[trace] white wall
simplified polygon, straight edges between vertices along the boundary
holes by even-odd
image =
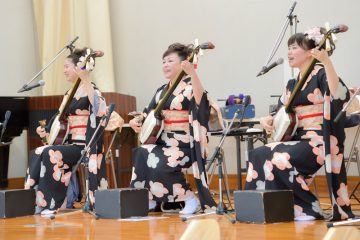
[[[10,1],[6,0],[0,0],[1,9],[0,20],[1,37],[0,38],[0,51],[1,55],[0,60],[1,85],[0,92],[0,96],[22,96],[37,95],[39,91],[33,90],[27,93],[17,94],[18,90],[35,75],[38,70],[38,64],[37,45],[32,7],[32,1],[14,0]],[[24,131],[22,135],[14,139],[10,148],[10,152],[8,178],[15,178],[25,176],[25,171],[27,164],[27,152],[26,137],[27,131]],[[0,121],[3,121],[4,116],[0,116]]]
[[[1,80],[2,86],[0,89],[0,96],[22,96],[35,95],[37,94],[36,89],[26,93],[17,94],[17,91],[27,82],[33,77],[38,70],[37,40],[36,39],[35,28],[31,1],[13,0],[15,1],[0,0],[2,10],[2,14],[0,14],[0,26],[1,30],[0,47],[1,56],[0,61]]]
[[[212,41],[216,46],[215,50],[207,51],[201,60],[198,72],[203,82],[213,99],[225,98],[231,94],[246,93],[252,95],[252,102],[256,107],[256,117],[267,114],[269,104],[276,103],[275,99],[269,97],[273,94],[280,94],[284,83],[284,72],[288,72],[288,65],[286,60],[287,47],[286,43],[290,34],[289,29],[274,60],[282,56],[286,62],[260,78],[255,77],[265,62],[285,21],[293,2],[288,0],[199,0],[195,1],[189,0],[176,1],[172,0],[110,0],[111,19],[113,38],[115,73],[118,91],[136,96],[139,111],[147,104],[157,87],[165,81],[161,72],[161,55],[170,43],[176,42],[191,43],[196,37],[203,41]],[[341,2],[334,0],[302,0],[297,3],[294,13],[299,18],[298,31],[303,31],[314,26],[322,26],[327,20],[333,25],[343,22],[349,26],[349,31],[338,36],[337,50],[333,56],[333,61],[339,74],[349,86],[360,85],[356,70],[359,66],[358,58],[360,51],[359,39],[360,35],[360,18],[358,12],[360,2],[356,0],[348,0]],[[235,160],[234,139],[228,139],[224,146],[230,172],[235,173]],[[211,139],[212,147],[218,143],[218,139]],[[353,138],[353,133],[348,131],[348,140]]]
[[[268,97],[272,94],[279,94],[283,83],[283,67],[287,67],[287,63],[258,78],[255,77],[263,65],[285,20],[293,1],[285,0],[228,0],[224,1],[208,0],[186,0],[180,1],[158,0],[154,1],[140,0],[110,0],[112,27],[117,81],[119,91],[137,96],[139,110],[147,104],[155,89],[164,82],[161,71],[161,55],[169,44],[177,41],[191,44],[196,37],[203,41],[212,41],[217,46],[214,50],[206,52],[200,63],[199,73],[205,86],[214,99],[227,97],[228,95],[243,92],[251,94],[253,102],[256,106],[257,115],[267,114],[268,103],[274,102]],[[300,31],[313,26],[322,25],[327,21],[333,24],[346,23],[349,27],[349,32],[337,36],[339,40],[333,59],[339,73],[349,85],[359,84],[356,74],[357,60],[360,49],[356,36],[360,35],[360,18],[356,11],[360,6],[360,2],[355,0],[349,0],[344,4],[334,0],[304,0],[298,2],[294,12],[300,21],[298,27]],[[286,58],[286,42],[290,32],[287,32],[284,40],[275,58],[282,57]]]

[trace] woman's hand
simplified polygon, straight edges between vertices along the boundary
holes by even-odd
[[[181,62],[181,67],[187,75],[191,76],[192,77],[196,76],[196,72],[192,63],[191,63],[187,60],[185,60]]]
[[[41,138],[47,137],[46,136],[47,134],[44,127],[40,126],[38,126],[36,130],[36,132],[40,137]]]
[[[89,74],[89,72],[85,70],[82,70],[80,66],[80,63],[78,63],[78,64],[74,69],[75,72],[80,79],[84,82],[90,83],[91,82]]]
[[[311,54],[313,58],[314,58],[325,65],[331,61],[326,50],[322,49],[323,50],[319,50],[316,48],[312,49],[311,50]]]
[[[270,116],[260,118],[260,123],[261,125],[265,130],[267,134],[271,134],[274,130],[273,121],[273,117],[269,115]]]
[[[138,119],[137,118],[133,118],[133,119],[129,121],[129,124],[132,129],[137,133],[139,133],[141,130],[142,123],[138,121]]]
[[[359,88],[357,87],[349,87],[350,95],[351,97],[354,93],[355,95],[356,90],[357,92]]]
[[[187,60],[185,60],[181,62],[181,67],[186,74],[191,77],[192,86],[193,88],[193,92],[196,104],[198,104],[199,105],[204,92],[205,91],[195,70],[194,65]]]
[[[337,89],[339,84],[339,78],[333,65],[332,62],[329,57],[327,52],[324,50],[319,50],[315,48],[311,50],[311,55],[317,60],[321,62],[324,66],[325,71],[327,80],[329,86],[330,92],[332,96],[336,96]]]

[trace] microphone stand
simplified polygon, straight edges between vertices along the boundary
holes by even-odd
[[[76,36],[69,44],[64,46],[47,65],[36,74],[35,75],[34,77],[20,88],[17,93],[19,93],[25,91],[26,91],[27,87],[43,72],[61,55],[66,49],[68,49],[72,52],[75,47],[73,44],[78,40],[79,36]]]
[[[353,94],[349,100],[345,105],[341,111],[339,112],[334,120],[335,124],[336,123],[342,118],[345,116],[347,108],[349,107],[352,102],[360,92],[360,88],[358,88],[354,94]]]
[[[84,148],[81,152],[81,155],[78,161],[72,170],[72,175],[76,174],[76,172],[79,167],[81,163],[84,163],[85,169],[84,167],[85,188],[85,203],[82,209],[83,211],[88,213],[94,216],[96,220],[100,217],[95,213],[93,204],[91,202],[89,194],[89,159],[87,156],[93,146],[93,144],[97,144],[96,143],[99,138],[100,137],[96,137],[102,124],[106,119],[106,115],[102,117],[98,125],[89,142]],[[55,217],[54,215],[52,219],[56,218]]]
[[[327,223],[327,227],[329,228],[339,226],[359,223],[360,221],[360,220],[359,216],[355,216],[355,218],[345,220],[332,223]],[[335,124],[336,123],[340,120],[340,118],[344,117],[346,113],[346,109],[350,106],[350,104],[360,92],[360,88],[357,89],[357,90],[352,96],[343,108],[338,114],[334,120]],[[352,192],[349,198],[354,194],[356,190],[359,186],[359,182]],[[352,156],[350,154],[349,158],[349,162]]]
[[[11,140],[8,142],[3,142],[3,138],[8,124],[8,122],[11,116],[11,111],[7,110],[5,114],[5,118],[3,122],[1,123],[0,124],[1,128],[0,141],[0,146],[3,146],[10,145],[12,141]]]
[[[231,121],[222,133],[220,141],[214,152],[206,169],[207,172],[216,159],[217,160],[219,184],[218,183],[219,191],[219,203],[216,210],[216,214],[220,215],[224,215],[233,225],[236,221],[235,219],[229,216],[229,213],[223,201],[223,191],[222,187],[223,179],[223,170],[222,166],[224,162],[223,163],[223,158],[221,152],[222,146],[225,140],[231,129],[235,119],[240,115],[239,122],[240,126],[242,122],[244,117],[245,111],[249,103],[247,104],[242,104],[243,107],[239,109],[235,112],[233,117]],[[214,212],[210,213],[208,213],[190,216],[186,217],[182,217],[182,221],[186,221],[190,218],[212,214],[214,214]],[[225,189],[227,192],[229,198],[229,189],[226,183],[225,185]]]
[[[119,129],[118,128],[114,130],[112,138],[108,147],[108,149],[105,155],[105,157],[106,163],[110,162],[111,170],[111,172],[114,184],[114,188],[117,188],[117,181],[115,172],[114,159],[112,151],[112,147],[118,134]]]
[[[298,20],[296,15],[293,15],[293,12],[295,7],[297,3],[295,0],[291,8],[281,29],[280,33],[279,33],[274,46],[266,61],[264,66],[263,66],[261,71],[265,70],[273,58],[281,43],[284,37],[286,31],[289,25],[290,25],[290,35],[294,35],[292,34],[296,33]],[[293,68],[291,73],[292,77],[294,75]],[[295,32],[293,29],[294,21],[295,23]]]
[[[357,226],[356,223],[360,223],[360,219],[358,218],[351,218],[353,219],[349,219],[341,221],[329,223],[327,223],[327,227],[329,228],[334,227],[346,225],[353,224],[355,223],[356,224],[354,225],[349,225],[352,226]]]

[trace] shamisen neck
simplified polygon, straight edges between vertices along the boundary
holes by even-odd
[[[177,79],[175,78],[176,79],[169,80],[169,87],[170,87],[175,83]],[[184,80],[185,79],[189,78],[189,76],[188,75],[184,75],[181,79],[180,81]]]

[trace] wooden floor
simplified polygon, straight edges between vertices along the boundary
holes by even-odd
[[[184,223],[178,214],[151,213],[148,215],[155,219],[145,221],[133,222],[123,221],[111,219],[102,219],[96,220],[91,214],[81,212],[81,205],[76,205],[79,209],[75,212],[64,211],[57,214],[55,219],[44,218],[38,215],[14,218],[0,219],[0,240],[5,239],[13,240],[32,239],[101,239],[109,240],[112,239],[154,239],[158,240],[169,239],[179,239],[193,219],[215,219],[220,227],[221,235],[221,239],[323,239],[328,230],[326,221],[295,222],[271,224],[250,224],[237,222],[232,225],[225,216],[217,215],[209,215],[190,219]],[[325,213],[329,209],[325,177],[318,176],[317,184],[318,192]],[[349,189],[354,189],[359,180],[359,177],[348,177]],[[356,215],[360,217],[360,206],[356,200],[352,198],[353,210]],[[236,176],[230,176],[230,189],[236,189]],[[211,189],[216,193],[218,179],[215,177],[211,185]],[[20,185],[15,182],[11,184],[12,188],[21,188],[23,182],[23,178]],[[360,231],[360,222],[353,227]],[[360,188],[355,195],[360,197]],[[215,195],[215,199],[218,199],[218,195]],[[189,185],[193,185],[191,180]]]
[[[173,215],[163,219],[139,222],[123,222],[115,220],[106,220],[104,219],[96,220],[90,215],[86,213],[76,213],[51,220],[37,216],[24,217],[11,219],[1,220],[1,229],[0,238],[5,239],[105,239],[179,239],[185,230],[189,222],[182,222],[178,216]],[[312,222],[295,222],[276,224],[267,224],[265,225],[240,223],[232,224],[223,216],[213,215],[205,218],[213,218],[217,220],[220,226],[222,239],[322,239],[326,233],[327,229],[325,222],[320,221]]]
[[[155,219],[145,221],[131,222],[112,219],[102,219],[96,220],[90,213],[84,213],[79,209],[74,212],[64,211],[57,214],[55,219],[51,219],[37,215],[24,217],[0,219],[0,239],[87,239],[161,239],[179,239],[193,219],[183,222],[178,214],[174,214],[152,213],[148,215]],[[237,222],[232,225],[225,216],[215,214],[196,218],[197,219],[216,219],[221,229],[221,239],[322,239],[328,231],[325,221],[293,222],[273,224],[249,224]],[[355,213],[360,214],[359,206],[354,206]],[[360,223],[354,226],[359,230]],[[327,204],[322,206],[327,209]]]

